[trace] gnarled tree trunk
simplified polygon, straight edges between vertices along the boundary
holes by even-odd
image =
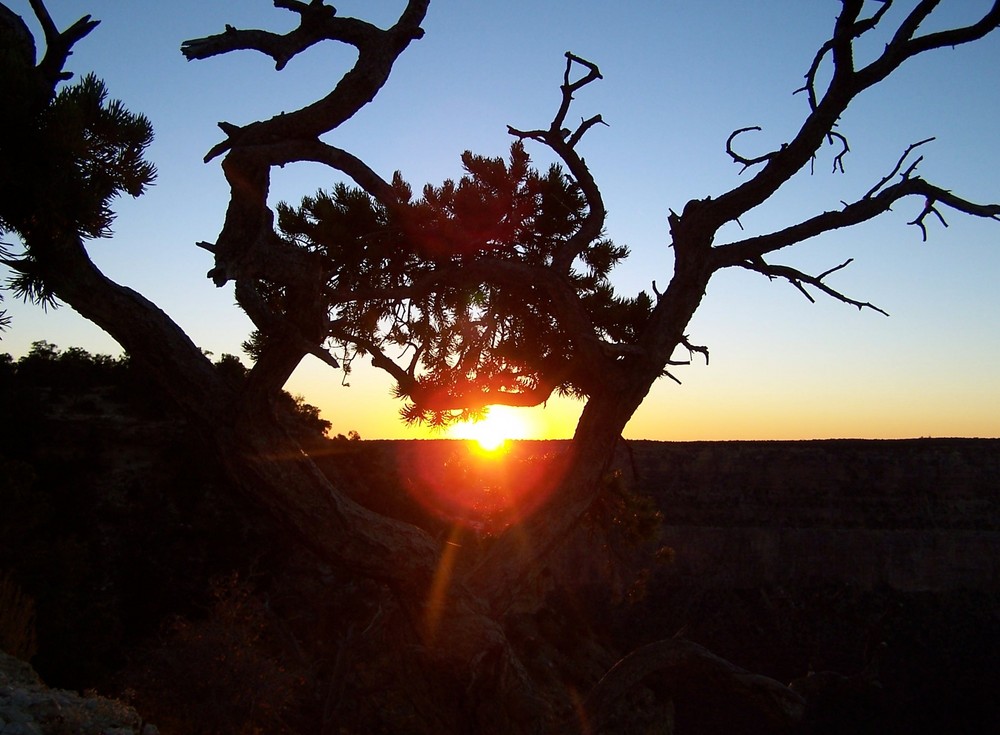
[[[579,710],[571,693],[529,672],[505,631],[506,618],[526,581],[531,579],[595,501],[625,425],[681,349],[708,355],[689,342],[685,332],[712,275],[724,267],[741,267],[788,281],[808,295],[807,286],[855,306],[875,308],[834,291],[823,279],[843,265],[816,276],[764,261],[778,250],[882,214],[902,197],[916,195],[926,202],[918,226],[941,205],[976,216],[1000,219],[999,206],[974,204],[915,176],[915,163],[904,169],[908,149],[893,172],[859,199],[775,232],[721,245],[714,242],[721,228],[766,200],[812,160],[825,141],[847,143],[833,128],[852,99],[920,52],[976,40],[1000,25],[1000,2],[970,26],[918,36],[917,29],[937,3],[919,1],[875,60],[859,69],[853,57],[853,42],[879,25],[890,2],[866,18],[861,0],[845,0],[830,40],[820,49],[805,79],[810,111],[798,132],[780,149],[752,159],[733,151],[734,132],[726,146],[734,162],[759,171],[719,198],[694,199],[669,219],[675,262],[670,283],[642,315],[629,339],[612,340],[596,322],[571,282],[572,265],[602,237],[605,214],[600,192],[576,146],[601,119],[591,117],[572,132],[564,126],[573,93],[601,77],[595,65],[568,53],[562,105],[548,129],[510,133],[548,146],[562,159],[587,203],[587,215],[544,263],[522,263],[485,253],[468,269],[442,267],[427,280],[428,288],[488,283],[499,288],[527,278],[547,299],[562,330],[573,364],[561,366],[559,378],[540,376],[545,395],[528,396],[539,403],[567,376],[587,399],[562,474],[546,504],[501,537],[477,565],[458,571],[446,543],[409,524],[372,512],[353,501],[335,479],[322,473],[283,426],[274,406],[288,376],[306,353],[334,361],[322,345],[339,327],[329,314],[327,262],[277,236],[267,199],[272,167],[303,161],[321,162],[345,174],[388,209],[401,206],[396,190],[362,162],[320,139],[373,100],[408,44],[420,38],[429,0],[410,0],[389,30],[341,16],[323,1],[275,0],[275,5],[300,16],[300,27],[284,35],[234,29],[183,44],[189,60],[249,49],[270,55],[280,70],[295,54],[324,39],[355,46],[359,59],[327,96],[300,110],[243,126],[220,123],[226,137],[205,159],[225,154],[223,169],[232,191],[224,226],[215,243],[200,243],[216,256],[211,276],[219,286],[235,280],[237,300],[267,338],[243,388],[228,384],[175,323],[144,297],[107,279],[89,260],[80,235],[27,224],[20,231],[38,273],[55,295],[104,329],[143,367],[219,458],[237,490],[276,526],[326,563],[371,578],[392,591],[406,615],[402,637],[412,642],[429,668],[441,667],[468,686],[455,695],[467,729],[479,732],[548,732],[560,724],[568,730],[601,731],[612,699],[659,670],[669,689],[691,674],[766,714],[778,729],[793,725],[802,715],[801,699],[780,685],[739,670],[687,642],[655,644],[621,661]],[[50,50],[37,68],[39,83],[53,92],[71,47],[94,27],[88,18],[60,34],[39,0],[32,0]],[[260,285],[267,282],[284,288],[288,309],[274,309]],[[829,55],[833,73],[825,92],[818,89],[817,68]],[[573,83],[569,76],[574,64],[585,65],[588,74]],[[499,393],[496,401],[526,402],[525,394]],[[386,355],[373,349],[378,364],[389,364]]]

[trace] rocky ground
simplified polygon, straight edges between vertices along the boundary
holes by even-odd
[[[29,664],[0,651],[0,735],[159,735],[156,726],[145,722],[135,710],[121,701],[64,690],[47,688]]]

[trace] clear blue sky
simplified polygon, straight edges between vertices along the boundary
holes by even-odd
[[[432,0],[423,38],[406,50],[382,95],[328,140],[354,152],[387,177],[397,168],[415,186],[459,175],[462,150],[502,156],[510,145],[505,126],[545,127],[554,112],[567,49],[600,64],[605,79],[581,92],[572,116],[602,114],[611,127],[594,128],[581,145],[610,209],[609,235],[633,248],[633,256],[616,274],[618,289],[629,294],[669,280],[666,215],[693,197],[716,195],[741,181],[723,149],[727,135],[736,128],[760,124],[764,132],[746,136],[745,145],[761,152],[785,140],[798,125],[807,103],[795,90],[841,6],[834,0],[718,0],[602,2]],[[878,222],[802,245],[783,262],[819,272],[854,256],[856,262],[833,281],[846,294],[881,306],[891,318],[821,298],[812,305],[790,286],[745,272],[718,275],[690,329],[691,340],[709,346],[713,360],[676,371],[685,384],[658,383],[626,431],[632,438],[697,439],[941,436],[1000,436],[1000,223],[948,215],[949,229],[932,224],[928,243],[907,223],[922,206],[913,200]],[[89,12],[103,23],[76,48],[67,68],[78,73],[96,71],[116,96],[151,119],[157,136],[149,154],[160,170],[157,185],[140,200],[121,202],[114,239],[92,243],[91,255],[110,276],[145,293],[180,323],[200,346],[214,353],[239,353],[250,326],[233,304],[232,286],[217,290],[205,276],[212,262],[194,243],[216,239],[228,194],[218,163],[202,164],[202,155],[221,138],[216,121],[243,123],[303,104],[326,92],[353,56],[342,48],[314,49],[277,74],[268,58],[249,52],[189,63],[178,52],[181,41],[218,32],[225,25],[287,30],[295,19],[266,0],[193,1],[48,0],[48,7],[60,28]],[[861,195],[890,170],[907,144],[934,135],[919,171],[930,180],[976,201],[1000,202],[1000,145],[995,134],[1000,111],[1000,33],[977,44],[930,54],[854,103],[839,128],[852,143],[845,174],[830,175],[830,156],[742,223],[749,234],[777,228]],[[308,358],[287,387],[321,408],[337,431],[357,430],[366,438],[423,436],[396,421],[387,378],[358,368],[346,389],[339,376]],[[118,346],[66,307],[46,314],[8,298],[5,304],[15,321],[0,347],[18,357],[37,339],[114,354]],[[318,167],[282,171],[275,179],[275,199],[296,200],[336,181]],[[567,436],[572,430],[577,404],[555,402],[534,419],[542,434]],[[403,2],[334,2],[340,13],[386,23]],[[990,4],[984,0],[944,0],[940,22],[966,21]],[[5,0],[13,11],[31,18],[27,0]],[[542,150],[530,149],[540,166],[549,163]]]

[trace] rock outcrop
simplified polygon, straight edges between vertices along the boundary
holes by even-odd
[[[0,651],[0,735],[130,735],[159,735],[155,725],[143,723],[141,716],[131,707],[120,701],[91,694],[83,695],[71,691],[47,688],[29,664]]]

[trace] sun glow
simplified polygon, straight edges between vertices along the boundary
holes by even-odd
[[[468,422],[456,425],[449,431],[450,438],[476,441],[479,449],[487,453],[497,453],[508,447],[511,440],[515,440],[532,438],[533,428],[523,411],[505,406],[491,406],[485,418],[477,422]]]
[[[539,420],[537,411],[493,405],[481,421],[452,425],[442,441],[404,443],[402,452],[397,458],[406,473],[406,490],[424,509],[462,532],[471,531],[474,537],[498,533],[531,515],[550,495],[562,476],[563,468],[558,448],[545,441],[532,441],[544,438],[546,424]]]

